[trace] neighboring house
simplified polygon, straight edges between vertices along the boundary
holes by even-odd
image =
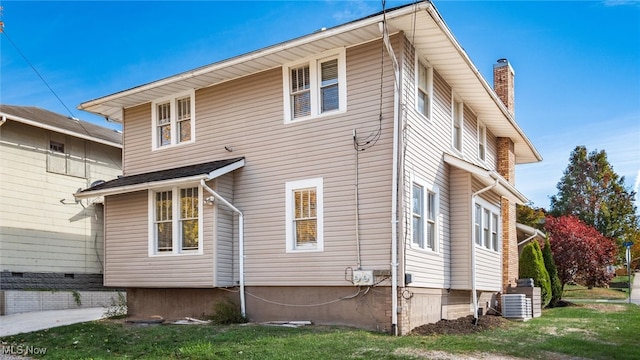
[[[492,295],[502,291],[519,276],[514,207],[527,199],[514,188],[515,164],[538,162],[542,158],[517,124],[513,114],[513,70],[505,59],[495,65],[495,92],[482,77],[430,2],[400,7],[339,26],[84,103],[79,108],[119,121],[124,125],[124,177],[77,192],[78,199],[105,196],[105,286],[126,287],[130,315],[190,316],[213,312],[216,303],[230,297],[239,302],[241,311],[252,321],[283,320],[310,320],[316,323],[346,324],[404,335],[417,325],[479,313]]]
[[[42,300],[32,296],[50,293],[42,291],[17,293],[24,290],[104,290],[102,278],[103,266],[103,207],[96,197],[76,202],[72,194],[99,180],[110,180],[121,174],[122,137],[120,132],[35,107],[0,105],[0,227],[0,300],[5,300],[0,310],[9,313],[60,307],[59,301],[55,304],[42,304]]]

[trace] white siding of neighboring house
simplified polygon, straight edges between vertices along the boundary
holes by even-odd
[[[73,195],[78,189],[87,187],[95,180],[109,180],[120,174],[120,149],[33,127],[9,120],[0,129],[0,200],[0,271],[31,272],[101,273],[103,256],[103,226],[102,205],[85,200],[80,204],[75,204]],[[79,157],[61,161],[73,174],[85,176],[73,176],[47,171],[50,140],[65,142],[65,150]],[[67,205],[61,203],[62,198]]]

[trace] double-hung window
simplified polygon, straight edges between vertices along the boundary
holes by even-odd
[[[483,161],[486,160],[486,126],[482,124],[479,121],[478,126],[478,158]]]
[[[498,208],[482,200],[478,199],[474,206],[474,232],[475,242],[477,246],[485,247],[487,249],[495,251],[499,251],[500,242],[499,229],[500,217]]]
[[[202,253],[202,201],[200,187],[172,187],[167,189],[149,191],[150,225],[149,234],[149,255],[177,254],[188,253]]]
[[[158,100],[152,103],[152,135],[153,149],[157,149],[194,141],[195,135],[195,91],[190,91],[175,96]]]
[[[416,110],[428,119],[431,119],[432,96],[433,88],[433,69],[425,65],[416,58],[417,67],[416,68]]]
[[[412,244],[414,247],[436,251],[437,247],[438,233],[437,227],[438,209],[438,195],[437,188],[432,187],[430,188],[419,182],[413,182],[412,189],[412,205],[411,209],[412,217]]]
[[[453,148],[462,153],[463,145],[463,128],[464,110],[464,106],[463,102],[459,100],[454,96],[453,100],[452,109],[452,144]]]
[[[329,55],[307,59],[302,62],[283,67],[284,89],[285,122],[308,119],[329,114],[333,112],[346,110],[346,78],[345,49],[338,49],[333,55]]]
[[[285,199],[286,203],[285,207],[286,231],[286,248],[287,252],[306,251],[323,251],[323,179],[321,178],[287,182],[285,186]]]

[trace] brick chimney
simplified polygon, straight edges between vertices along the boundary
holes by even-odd
[[[515,113],[515,105],[514,100],[515,96],[514,89],[515,72],[506,58],[502,58],[496,61],[498,62],[493,66],[494,84],[494,90],[512,115]]]

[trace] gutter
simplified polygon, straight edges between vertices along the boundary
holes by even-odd
[[[476,235],[475,230],[472,226],[471,234],[472,232],[471,241],[471,273],[472,289],[474,312],[474,323],[477,323],[478,317],[478,300],[476,288]],[[495,179],[495,183],[479,190],[475,192],[471,195],[471,224],[473,224],[474,219],[475,203],[475,198],[480,194],[490,190],[494,188],[499,185],[499,179]]]
[[[205,179],[201,179],[200,182],[201,186],[216,199],[238,214],[239,216],[238,234],[239,238],[239,261],[240,295],[240,299],[241,313],[243,317],[246,317],[245,291],[244,286],[244,220],[244,216],[242,212],[228,201],[212,189],[205,184]]]
[[[5,115],[2,115],[1,119],[0,117],[0,126],[2,126],[5,122],[6,124],[7,119]]]

